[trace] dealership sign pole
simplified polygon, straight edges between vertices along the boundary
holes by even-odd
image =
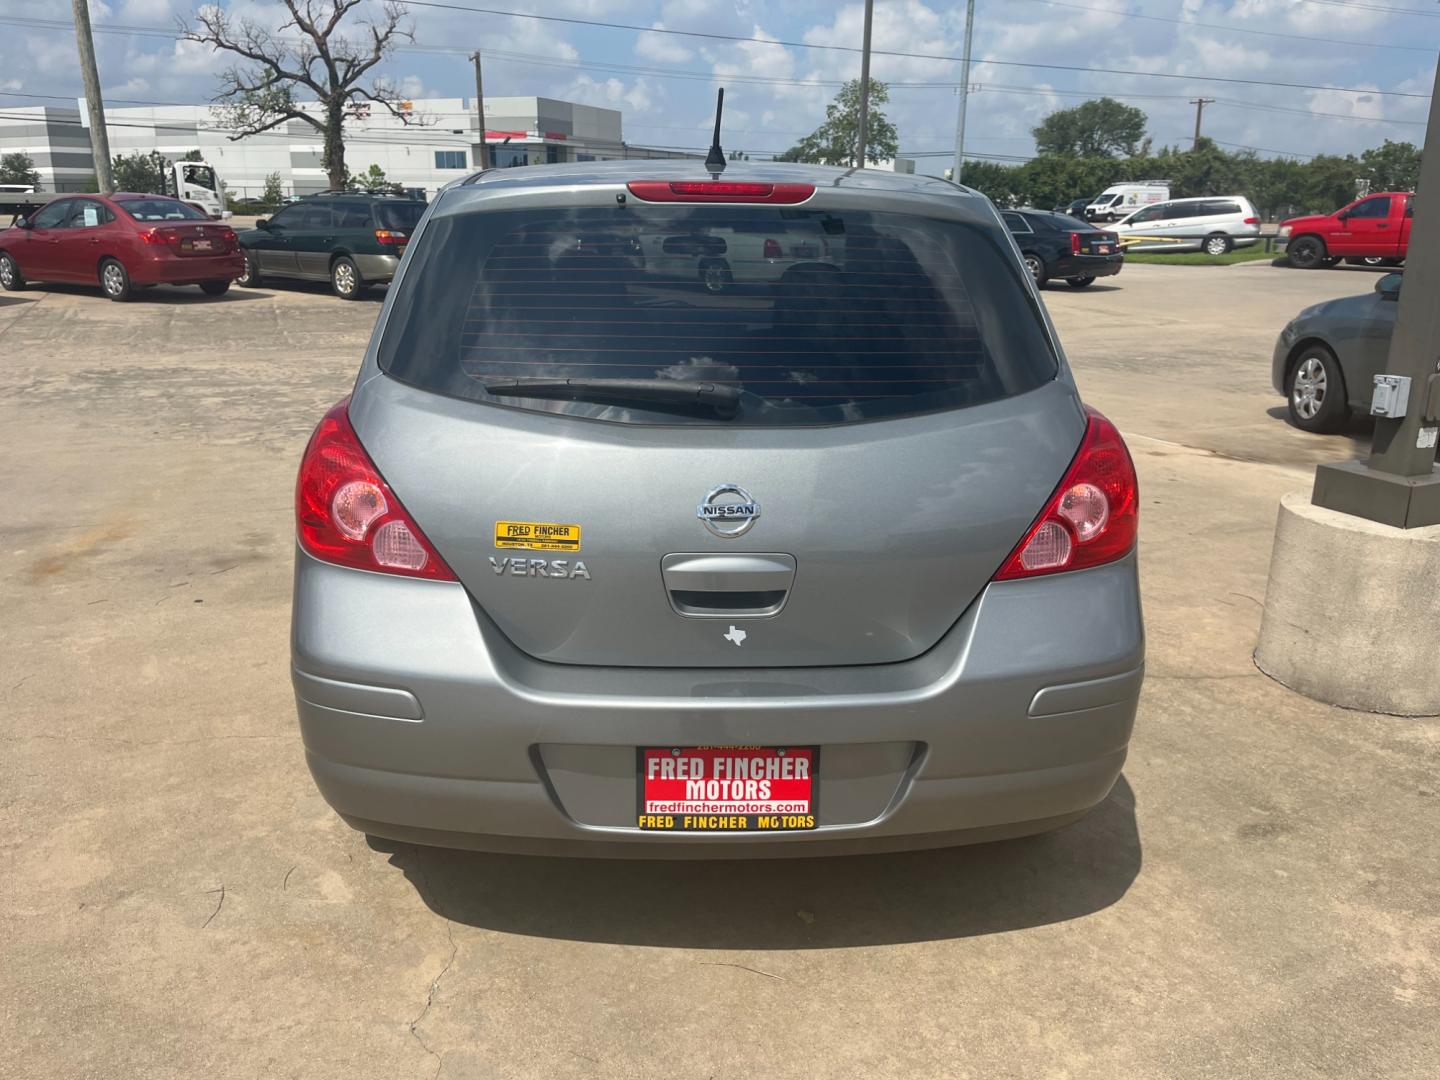
[[[1369,462],[1357,460],[1318,466],[1312,498],[1316,505],[1401,528],[1413,528],[1440,524],[1440,470],[1435,463],[1437,438],[1440,434],[1440,302],[1440,188],[1440,74],[1437,70],[1436,92],[1432,96],[1420,176],[1413,204],[1414,216],[1396,322],[1384,375],[1377,376],[1372,412],[1377,416]]]

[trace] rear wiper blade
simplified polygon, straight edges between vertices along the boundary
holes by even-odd
[[[727,418],[734,417],[744,392],[738,387],[715,383],[652,379],[602,378],[493,378],[483,381],[484,390],[493,395],[574,399],[607,402],[626,402],[675,406],[691,405],[710,409]]]

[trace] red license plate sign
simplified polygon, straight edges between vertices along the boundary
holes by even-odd
[[[643,830],[697,832],[771,832],[815,829],[818,747],[703,746],[684,748],[639,748],[637,788],[638,827]]]

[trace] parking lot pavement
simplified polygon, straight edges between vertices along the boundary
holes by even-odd
[[[1111,288],[1045,291],[1085,394],[1129,435],[1142,479],[1142,577],[1150,639],[1149,672],[1127,771],[1111,798],[1083,822],[1044,838],[944,851],[857,859],[687,865],[505,858],[371,842],[340,824],[315,792],[302,761],[288,684],[287,628],[293,473],[311,425],[349,386],[378,304],[342,304],[320,289],[236,290],[217,303],[192,290],[158,289],[125,306],[78,289],[0,296],[0,546],[5,648],[0,653],[0,941],[0,1077],[698,1077],[1433,1078],[1440,1055],[1440,896],[1435,839],[1440,821],[1440,723],[1347,713],[1296,697],[1252,667],[1278,496],[1309,484],[1313,462],[1347,455],[1354,440],[1308,436],[1286,426],[1268,384],[1269,351],[1279,326],[1305,304],[1371,287],[1370,273],[1294,273],[1262,265],[1218,268],[1129,267]]]

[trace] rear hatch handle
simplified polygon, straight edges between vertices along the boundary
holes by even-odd
[[[776,553],[672,553],[663,557],[661,565],[662,579],[670,605],[678,615],[693,618],[770,617],[780,613],[794,584],[796,561],[791,555]]]

